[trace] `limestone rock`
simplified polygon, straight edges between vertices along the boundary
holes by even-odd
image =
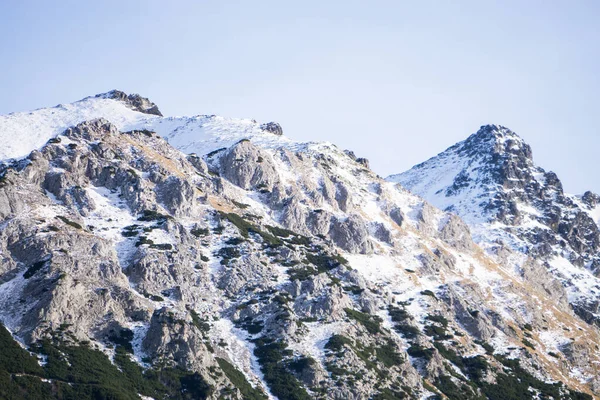
[[[283,131],[279,123],[273,122],[269,122],[264,124],[260,125],[260,128],[265,131],[279,136],[283,135]]]

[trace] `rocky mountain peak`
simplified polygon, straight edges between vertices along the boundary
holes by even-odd
[[[600,219],[599,196],[590,192],[580,196],[570,195],[564,192],[562,184],[557,175],[536,165],[533,161],[531,148],[524,140],[507,128],[495,125],[485,125],[466,139],[427,161],[401,174],[390,176],[388,180],[397,182],[436,206],[459,215],[469,224],[479,244],[495,253],[501,252],[501,248],[508,246],[542,262],[568,289],[574,311],[590,322],[598,320],[600,308],[596,296],[589,292],[589,285],[600,287],[596,277],[600,272],[600,230],[598,226]]]
[[[491,138],[498,141],[508,139],[522,141],[522,138],[516,133],[510,129],[502,125],[492,124],[487,124],[481,126],[476,133],[472,134],[468,139],[475,138],[475,137],[480,139]]]
[[[283,130],[280,124],[275,122],[269,122],[261,125],[260,124],[260,129],[269,133],[280,136],[283,135]]]
[[[454,212],[469,220],[482,220],[500,219],[507,223],[516,216],[516,208],[507,201],[507,197],[524,198],[528,192],[539,192],[543,185],[562,195],[562,187],[556,175],[551,172],[547,173],[534,165],[531,148],[522,138],[508,128],[498,125],[484,125],[477,132],[434,157],[401,174],[389,176],[388,180],[397,182],[427,199],[440,208]]]
[[[459,149],[463,152],[472,156],[479,152],[496,154],[499,156],[511,156],[532,161],[532,152],[530,146],[520,137],[514,132],[504,126],[491,124],[482,126],[479,130],[464,141],[457,145]],[[494,157],[493,161],[497,161]]]
[[[468,210],[492,218],[490,224],[470,227],[457,216],[438,209],[394,183],[384,181],[368,168],[368,162],[329,143],[298,143],[282,135],[278,124],[208,115],[166,118],[146,112],[156,106],[147,99],[115,91],[66,105],[0,117],[0,161],[8,160],[0,175],[0,360],[19,355],[14,363],[0,361],[0,398],[31,398],[20,393],[41,393],[41,398],[270,399],[483,399],[528,398],[537,393],[556,399],[593,399],[588,393],[600,394],[600,354],[594,347],[600,340],[594,304],[581,296],[584,290],[592,297],[600,288],[592,274],[594,230],[575,204],[595,201],[592,195],[571,199],[557,189],[558,178],[525,162],[519,170],[523,144],[500,127],[491,126],[415,170],[412,182],[426,183],[443,208],[468,215]],[[538,186],[509,186],[503,182],[490,157],[532,176]],[[542,264],[561,250],[566,267]],[[502,236],[494,230],[498,221],[509,221]],[[527,221],[542,230],[521,230]]]
[[[113,90],[106,93],[96,95],[95,97],[100,98],[114,99],[123,102],[130,108],[136,111],[147,114],[153,115],[162,116],[162,114],[156,104],[152,102],[147,98],[143,97],[138,94],[129,94],[129,95],[122,91],[118,90]]]

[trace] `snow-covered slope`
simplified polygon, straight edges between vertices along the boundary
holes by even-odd
[[[33,150],[41,148],[47,141],[61,133],[67,128],[76,125],[81,122],[98,118],[105,118],[111,121],[121,129],[125,127],[156,118],[131,109],[123,102],[104,97],[89,97],[71,104],[61,104],[51,108],[44,108],[29,112],[21,112],[0,116],[0,160],[16,159],[25,157]]]
[[[457,214],[469,224],[478,243],[494,254],[500,246],[508,246],[542,262],[564,286],[569,294],[569,299],[574,309],[588,321],[597,321],[600,317],[598,294],[600,290],[600,231],[598,227],[598,196],[589,192],[580,197],[564,193],[559,178],[552,172],[548,172],[534,164],[531,149],[519,136],[505,127],[490,125],[483,127],[464,141],[456,144],[438,155],[404,173],[390,176],[387,180],[399,183],[438,207]]]
[[[464,141],[456,144],[438,155],[404,173],[387,177],[389,181],[400,183],[405,187],[426,199],[439,208],[456,213],[469,223],[487,222],[496,217],[502,204],[496,204],[499,194],[509,190],[520,190],[515,186],[522,181],[524,171],[530,172],[531,183],[542,180],[545,172],[533,165],[530,147],[518,136],[508,129],[500,126],[490,125],[484,127]]]
[[[0,162],[25,157],[33,150],[39,149],[50,140],[67,129],[82,122],[99,118],[103,118],[111,122],[121,131],[126,131],[146,129],[157,133],[169,140],[171,145],[188,154],[193,153],[203,155],[220,148],[228,147],[242,139],[251,138],[265,146],[292,143],[287,137],[272,133],[268,124],[259,124],[256,120],[229,118],[211,115],[201,115],[189,117],[165,117],[148,113],[133,106],[121,92],[113,91],[107,93],[89,97],[70,104],[61,104],[51,108],[44,108],[28,112],[11,113],[0,117]],[[149,101],[136,95],[132,95],[147,102]]]
[[[294,144],[291,140],[284,136],[274,134],[264,129],[265,124],[259,124],[256,120],[228,118],[212,115],[201,115],[189,117],[150,118],[126,125],[123,129],[127,130],[140,129],[146,129],[157,133],[167,139],[171,145],[187,154],[194,153],[198,155],[204,155],[216,150],[230,146],[243,139],[251,139],[262,146],[269,147],[279,146],[287,144]]]
[[[172,365],[198,375],[184,380],[215,391],[197,398],[361,399],[404,398],[499,399],[509,390],[525,398],[533,393],[551,393],[554,399],[590,399],[577,391],[600,392],[600,355],[592,345],[600,340],[598,329],[573,314],[562,284],[542,266],[509,247],[496,246],[489,255],[473,242],[469,227],[454,214],[438,209],[394,182],[384,181],[368,168],[368,163],[330,143],[297,143],[283,136],[278,124],[211,116],[163,117],[155,104],[139,96],[110,92],[66,106],[70,112],[47,109],[22,114],[11,125],[12,135],[0,132],[8,141],[31,134],[39,140],[4,158],[19,158],[29,149],[26,162],[9,162],[0,167],[0,319],[25,346],[50,337],[56,345],[90,342],[123,369],[122,349],[130,344],[130,358],[138,366],[155,372]],[[474,209],[471,221],[486,221],[474,227],[477,237],[498,237],[525,245],[523,237],[490,228],[504,204],[492,203],[494,208],[478,209],[481,202],[496,202],[495,163],[465,161],[461,154],[484,154],[483,148],[496,148],[495,140],[484,134],[473,150],[461,149],[458,155],[448,155],[458,173],[466,168],[478,184],[463,193],[462,210]],[[547,261],[580,283],[581,270],[562,258]],[[429,193],[437,193],[450,178],[437,166]],[[595,213],[597,202],[590,195],[571,200],[586,205],[586,215]],[[507,137],[500,148],[517,154],[525,145]],[[154,396],[153,387],[134,385],[139,395]],[[504,228],[514,227],[519,219],[505,212]],[[595,290],[593,280],[587,280],[586,294]],[[44,355],[44,349],[30,346],[32,353]],[[480,242],[489,251],[494,244],[491,240]],[[457,189],[469,187],[459,179]],[[477,193],[474,204],[467,193]],[[102,119],[77,123],[83,118]]]

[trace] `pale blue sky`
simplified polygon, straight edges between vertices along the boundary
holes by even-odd
[[[303,1],[299,2],[275,1],[54,1],[0,0],[0,114],[69,102],[115,88],[151,97],[166,115],[209,114],[280,121],[286,135],[299,140],[328,140],[370,159],[373,169],[383,176],[405,170],[472,134],[481,124],[496,123],[513,129],[532,145],[537,163],[558,173],[567,190],[578,194],[589,188],[600,193],[600,126],[597,120],[600,98],[600,27],[600,2],[596,1]]]

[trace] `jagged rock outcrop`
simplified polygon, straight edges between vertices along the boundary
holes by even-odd
[[[241,188],[246,189],[256,188],[268,191],[272,190],[278,180],[278,176],[270,156],[265,152],[253,144],[248,140],[243,140],[221,154],[219,160],[219,174]]]
[[[283,135],[283,131],[281,125],[275,122],[269,122],[264,124],[260,125],[260,129],[262,129],[262,130],[279,136]]]
[[[334,243],[341,248],[352,253],[371,254],[373,250],[373,246],[369,239],[369,233],[367,228],[362,219],[354,215],[342,220],[334,218],[331,224],[329,234]]]
[[[52,355],[63,354],[75,375],[80,365],[69,354],[72,348],[114,367],[114,380],[123,371],[140,379],[125,386],[135,394],[156,398],[186,393],[195,398],[365,399],[380,398],[485,398],[510,390],[526,396],[534,390],[557,399],[584,398],[596,388],[598,329],[572,313],[571,304],[570,277],[560,280],[561,269],[551,259],[531,261],[535,248],[526,246],[530,259],[507,239],[527,237],[528,231],[481,244],[482,231],[374,174],[365,161],[328,143],[297,143],[283,137],[275,125],[210,116],[162,119],[150,100],[118,93],[82,100],[77,107],[91,107],[98,112],[108,102],[107,118],[78,122],[20,161],[10,161],[0,171],[0,321],[34,354],[49,358],[49,365],[60,361]],[[546,219],[557,228],[543,231],[549,255],[562,239],[568,251],[585,261],[592,257],[584,217],[560,212],[560,217]],[[531,150],[514,142],[491,147],[511,152],[514,163],[498,172],[513,189],[522,188],[511,180],[525,177]],[[512,198],[502,207],[513,230],[530,216],[519,203],[524,197]],[[58,385],[79,386],[66,375],[47,382],[34,373],[30,380],[49,393],[57,393]],[[556,198],[562,189],[549,173],[546,184],[528,194]],[[135,122],[114,124],[109,118],[120,107]],[[456,180],[454,191],[468,190],[470,177],[466,173]],[[166,122],[174,128],[162,138],[152,130]],[[593,195],[580,198],[589,211],[595,208]],[[467,154],[480,155],[482,149],[473,147]],[[166,380],[177,387],[174,392],[163,385]],[[50,344],[62,350],[49,352]]]
[[[450,215],[445,223],[443,223],[443,227],[439,231],[440,238],[451,246],[461,251],[472,251],[475,246],[472,240],[470,231],[468,227],[461,219],[454,215]]]
[[[582,197],[582,199],[583,203],[587,205],[589,209],[593,209],[600,204],[600,195],[598,195],[590,191],[586,191]]]
[[[97,95],[106,98],[115,99],[124,102],[128,106],[134,110],[142,113],[154,115],[162,116],[162,114],[159,110],[157,105],[148,99],[141,96],[137,94],[132,94],[128,95],[121,91],[117,90],[113,90],[105,94]]]
[[[143,350],[156,356],[161,362],[172,363],[192,369],[203,368],[207,368],[216,364],[210,354],[203,342],[202,336],[195,327],[182,319],[172,312],[165,308],[162,308],[154,311],[146,334],[142,344]]]

